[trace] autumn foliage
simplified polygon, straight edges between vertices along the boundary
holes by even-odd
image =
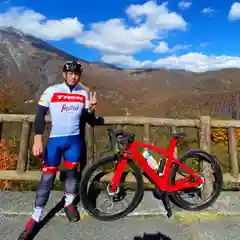
[[[213,127],[211,136],[213,143],[221,145],[228,145],[228,129],[226,128],[214,128]],[[238,128],[236,132],[236,135],[238,147],[240,147],[240,129]]]
[[[22,81],[17,81],[0,79],[1,80],[0,97],[0,112],[3,113],[21,113],[24,105],[24,100],[29,99],[30,91],[30,90],[26,84]]]
[[[17,156],[14,154],[10,153],[8,142],[6,140],[2,139],[1,141],[0,139],[0,169],[3,170],[8,170],[15,169],[17,161]],[[7,190],[11,189],[12,185],[11,181],[7,180],[0,180],[0,189],[4,189]]]

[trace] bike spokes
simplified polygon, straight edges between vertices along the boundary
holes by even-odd
[[[177,166],[178,164],[178,174],[177,179],[175,179],[174,185],[173,187],[175,191],[178,190],[190,189],[191,188],[198,187],[204,183],[204,179],[201,177],[199,173],[194,170],[191,169],[191,165],[190,167],[180,162],[176,162]],[[184,171],[183,173],[179,172],[180,171]]]
[[[211,175],[213,179],[213,186],[207,186],[211,188],[207,200],[210,199],[215,190],[214,186],[215,182],[215,178],[214,167],[210,164],[212,163],[205,160],[207,159],[200,155],[195,156],[187,156],[183,159],[181,161],[184,165],[191,169],[191,171],[194,171],[194,176],[186,171],[180,167],[177,167],[176,178],[174,184],[175,186],[183,184],[187,187],[179,190],[178,193],[174,193],[176,201],[181,202],[181,205],[188,206],[193,208],[202,204],[206,201],[206,196],[205,201],[203,196],[204,188],[206,184],[205,179]],[[202,167],[203,165],[207,166],[208,164],[210,172],[208,172],[208,176],[205,176],[206,172],[202,171]],[[194,177],[197,175],[197,178]],[[195,205],[193,202],[196,202]]]
[[[143,182],[141,179],[141,173],[137,166],[132,164],[134,162],[123,161],[116,158],[108,159],[106,157],[106,161],[102,161],[94,165],[90,168],[85,176],[85,178],[81,185],[82,189],[81,190],[82,202],[85,207],[91,212],[91,214],[102,220],[116,219],[125,214],[129,211],[131,212],[139,203],[141,199],[143,191]]]

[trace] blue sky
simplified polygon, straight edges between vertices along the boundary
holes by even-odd
[[[117,1],[106,0],[102,1],[81,1],[73,0],[69,1],[43,0],[39,1],[21,0],[0,1],[0,27],[12,26],[27,33],[45,40],[51,44],[80,58],[89,61],[103,61],[125,67],[158,67],[170,69],[178,68],[198,72],[228,67],[240,67],[240,49],[238,45],[240,38],[240,3],[231,0],[223,1],[212,0],[160,1],[127,0]]]

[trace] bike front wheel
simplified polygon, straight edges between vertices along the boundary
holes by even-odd
[[[182,163],[186,164],[189,159],[191,162],[191,167],[195,167],[194,171],[196,172],[196,168],[199,168],[199,164],[207,164],[211,169],[211,176],[212,192],[208,194],[209,196],[203,198],[204,184],[196,188],[187,189],[171,193],[171,198],[172,202],[181,208],[185,210],[194,211],[200,211],[205,209],[211,206],[218,198],[221,192],[223,183],[223,176],[221,168],[219,163],[215,157],[202,150],[191,150],[183,155],[180,159],[177,159]],[[172,170],[171,179],[171,183],[174,185],[175,180],[180,176],[185,174],[184,173],[180,173],[180,169],[179,165],[174,164]],[[199,203],[188,202],[184,195],[192,199],[198,198],[204,201]],[[204,172],[201,174],[200,172],[199,175],[205,180]],[[193,163],[194,160],[194,165]],[[206,186],[209,187],[211,186]]]
[[[130,213],[138,206],[142,199],[144,191],[144,183],[142,173],[140,169],[133,161],[129,158],[127,166],[120,180],[120,182],[115,192],[116,193],[110,193],[111,179],[114,172],[116,168],[116,165],[119,161],[118,157],[116,155],[112,156],[104,157],[89,167],[84,171],[80,186],[80,198],[83,206],[88,213],[88,214],[97,219],[103,221],[111,221],[116,220],[122,218],[126,216]],[[105,205],[107,201],[107,209],[102,211],[98,209],[97,199],[101,193],[105,193],[107,195],[107,199],[99,201]],[[114,207],[114,204],[118,204],[122,204],[127,203],[127,205],[123,210],[119,210]],[[131,201],[126,200],[128,190],[130,190],[132,197],[133,197]],[[112,213],[108,213],[107,210],[111,210],[115,211]],[[126,182],[126,180],[131,178],[131,182]],[[95,171],[98,174],[94,175]],[[97,172],[98,168],[100,171]],[[90,179],[93,178],[93,181]]]

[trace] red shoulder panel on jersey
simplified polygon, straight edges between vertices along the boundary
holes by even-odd
[[[57,92],[55,93],[54,93],[51,99],[51,102],[77,102],[84,103],[85,101],[85,96],[80,94],[74,93],[65,93]]]

